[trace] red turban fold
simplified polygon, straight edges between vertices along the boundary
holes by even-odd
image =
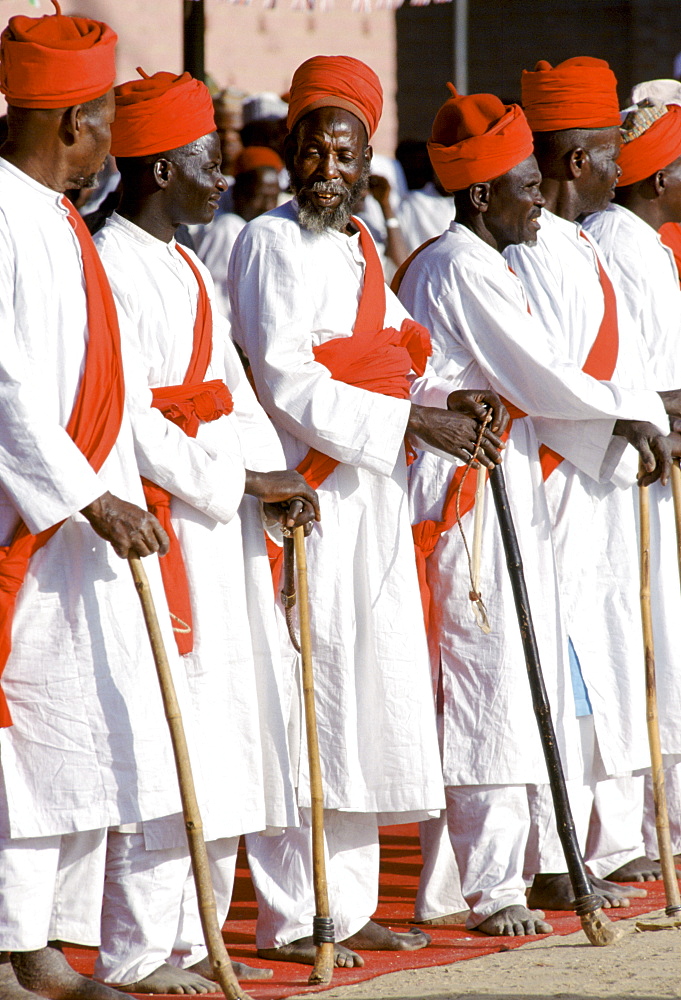
[[[364,125],[370,138],[373,134],[379,122],[383,104],[383,95],[380,81],[372,69],[364,63],[352,57],[342,56],[315,56],[304,62],[294,73],[291,85],[287,124],[290,131],[302,116],[318,108],[333,107],[344,109],[354,114]]]
[[[538,62],[534,71],[523,71],[521,81],[523,106],[532,131],[554,131],[572,128],[599,128],[619,126],[620,120],[616,78],[606,61],[590,57],[576,57],[564,61],[554,68],[544,60]]]
[[[533,150],[532,134],[522,111],[518,105],[505,106],[498,98],[490,94],[460,96],[450,83],[453,96],[440,109],[434,121],[428,150],[431,162],[443,187],[449,191],[463,190],[472,184],[486,182],[502,175],[530,156]]]
[[[629,141],[625,139],[618,160],[622,173],[618,183],[620,187],[636,183],[667,167],[681,155],[681,107],[671,104],[661,116],[656,118],[647,129]]]
[[[269,147],[259,146],[247,146],[239,154],[235,162],[234,169],[235,176],[262,167],[270,167],[274,169],[278,172],[284,168],[284,163],[276,152]]]
[[[9,105],[30,108],[64,108],[88,102],[102,96],[113,87],[115,76],[115,47],[118,35],[107,25],[84,17],[62,15],[59,6],[55,1],[56,14],[33,18],[25,16],[12,17],[0,38],[0,88]]]
[[[159,153],[186,145],[215,130],[214,110],[209,88],[186,72],[178,76],[169,72],[159,72],[147,77],[139,67],[142,78],[128,82],[116,87],[116,117],[112,127],[112,155],[122,157],[136,157]]]

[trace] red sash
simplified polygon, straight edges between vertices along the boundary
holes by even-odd
[[[610,380],[614,371],[617,360],[619,344],[616,295],[611,282],[594,249],[594,253],[604,300],[604,313],[599,329],[582,369],[587,374],[598,380]],[[416,553],[417,568],[426,624],[429,625],[431,597],[426,575],[426,561],[434,550],[441,535],[450,530],[456,522],[456,509],[457,493],[465,471],[465,466],[460,466],[450,481],[444,501],[441,521],[425,520],[416,524],[412,528]],[[468,475],[459,491],[459,511],[461,518],[474,507],[477,476]],[[539,449],[543,480],[547,479],[563,460],[562,456],[543,444]],[[393,291],[397,292],[409,264],[433,239],[417,249],[406,262],[407,266],[397,272],[393,281]],[[505,441],[509,436],[513,419],[520,419],[528,415],[504,399],[511,418],[503,437]],[[581,232],[582,237],[590,243],[587,237]]]
[[[666,223],[659,229],[659,235],[662,241],[673,253],[680,279],[681,281],[681,225],[678,223]]]
[[[201,422],[209,422],[233,411],[233,400],[225,383],[220,380],[203,381],[211,358],[213,325],[210,301],[200,271],[178,243],[176,248],[192,270],[198,284],[197,312],[195,317],[192,356],[182,385],[159,387],[152,390],[153,400],[152,405],[160,410],[166,418],[177,425],[190,437],[195,437]],[[160,560],[161,573],[178,649],[181,656],[193,650],[193,618],[186,569],[180,545],[172,524],[170,509],[172,493],[143,477],[142,481],[148,509],[155,515],[166,531],[170,540],[170,547],[166,556]]]
[[[68,221],[74,230],[80,247],[86,294],[88,339],[85,367],[72,413],[65,430],[94,469],[99,471],[114,445],[120,429],[124,403],[124,387],[117,313],[108,281],[96,249],[86,226],[70,202],[64,198],[63,204],[68,210]],[[12,624],[17,596],[25,579],[30,558],[57,532],[63,521],[33,536],[22,520],[17,528],[10,544],[0,548],[0,675],[4,669],[12,649]],[[0,726],[10,726],[12,721],[6,698],[0,688]]]

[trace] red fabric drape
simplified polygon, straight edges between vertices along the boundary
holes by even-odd
[[[115,443],[120,429],[124,403],[124,387],[117,313],[107,277],[87,228],[74,208],[66,198],[62,200],[69,213],[68,220],[75,232],[80,247],[86,290],[88,333],[88,342],[85,367],[72,413],[66,428],[67,432],[95,470],[99,471]],[[55,534],[62,522],[36,535],[31,534],[25,524],[21,521],[10,544],[0,548],[0,675],[4,669],[12,649],[12,624],[17,596],[25,578],[31,556]],[[11,726],[11,716],[4,694],[0,688],[0,726]]]
[[[333,379],[370,391],[408,400],[410,393],[409,373],[423,374],[431,349],[429,332],[413,320],[404,320],[400,329],[383,328],[386,306],[385,286],[382,266],[374,242],[365,226],[356,217],[353,221],[360,233],[360,244],[365,261],[364,282],[352,336],[333,339],[313,348],[315,358],[331,372]],[[311,448],[296,468],[315,490],[333,471],[340,462]],[[275,592],[278,588],[283,553],[279,547],[268,540],[268,548]]]
[[[434,550],[441,535],[452,528],[456,522],[456,494],[460,490],[459,509],[461,518],[472,509],[475,501],[476,476],[468,475],[460,489],[465,470],[463,466],[458,468],[451,480],[444,500],[442,516],[438,522],[430,519],[418,523],[412,527],[415,546],[417,566],[426,626],[429,626],[431,597],[427,581],[426,562]],[[604,314],[596,337],[582,369],[587,374],[599,380],[609,380],[614,372],[617,360],[619,343],[616,296],[612,283],[596,255],[599,278],[604,298]],[[544,480],[559,466],[564,458],[543,444],[538,451]],[[503,437],[505,441],[509,436],[513,419],[519,419],[528,415],[504,399],[511,418]],[[425,243],[412,254],[407,263],[411,262],[432,240]],[[395,276],[401,282],[406,269]],[[392,290],[399,290],[399,282],[396,289],[394,280]]]
[[[159,409],[167,419],[179,426],[188,436],[195,437],[201,422],[209,422],[233,411],[233,400],[225,383],[220,380],[203,381],[211,358],[213,325],[210,301],[200,272],[191,258],[178,243],[177,250],[192,270],[198,285],[197,309],[194,326],[193,348],[185,378],[181,385],[159,387],[152,390],[153,406]],[[170,540],[170,547],[166,556],[160,561],[161,573],[178,649],[181,656],[193,650],[193,621],[186,569],[180,545],[173,527],[171,517],[171,493],[143,477],[142,481],[148,509],[155,515],[166,531]]]

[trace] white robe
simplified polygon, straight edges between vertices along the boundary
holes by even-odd
[[[210,226],[206,227],[204,234],[197,248],[198,255],[210,272],[213,279],[215,291],[215,303],[221,314],[228,319],[230,318],[229,296],[227,283],[229,258],[236,238],[247,222],[235,212],[227,212],[217,217]]]
[[[284,468],[284,460],[278,438],[250,388],[224,322],[214,309],[213,354],[205,379],[223,379],[234,395],[234,413],[200,425],[196,438],[190,438],[152,406],[150,388],[182,383],[191,357],[198,292],[197,280],[172,241],[167,244],[116,214],[97,235],[97,245],[110,278],[120,316],[137,459],[141,474],[171,492],[171,514],[186,566],[194,623],[194,649],[182,658],[191,694],[186,725],[194,724],[197,739],[191,762],[198,788],[206,839],[212,840],[296,822],[280,693],[281,673],[273,598],[259,504],[243,497],[244,468]],[[149,848],[183,846],[186,840],[180,816],[171,821],[145,824],[145,840]],[[263,634],[252,638],[248,586],[256,588]],[[212,298],[212,282],[205,268],[194,258]]]
[[[279,432],[289,468],[298,464],[312,446],[341,462],[319,489],[322,517],[307,542],[318,718],[326,808],[398,815],[406,823],[443,807],[442,783],[426,645],[409,521],[403,440],[410,409],[409,401],[372,393],[331,379],[328,369],[314,360],[313,346],[351,333],[363,284],[364,262],[357,239],[332,231],[316,236],[299,227],[293,202],[249,222],[237,239],[230,262],[229,284],[235,338],[249,357],[260,399]],[[416,401],[444,406],[448,390],[439,380],[420,379],[415,388]],[[388,291],[385,324],[399,327],[407,313]],[[310,805],[305,753],[300,753],[299,804]]]
[[[613,204],[606,211],[590,216],[584,226],[594,236],[605,256],[623,308],[627,309],[642,339],[646,364],[641,367],[641,377],[650,389],[661,390],[681,387],[681,292],[674,255],[651,226],[623,207]],[[661,741],[663,754],[681,754],[681,651],[674,627],[681,618],[681,599],[674,508],[670,484],[664,488],[658,480],[650,489],[652,564],[651,592]],[[635,513],[638,518],[638,491],[632,491],[631,498]]]
[[[411,313],[432,331],[434,369],[460,386],[491,387],[530,416],[554,416],[562,433],[565,422],[576,421],[570,452],[574,461],[596,473],[611,460],[611,433],[614,419],[631,411],[641,393],[621,391],[611,383],[600,383],[555,357],[537,320],[528,314],[525,291],[500,254],[455,221],[447,232],[413,261],[401,285],[400,297]],[[487,636],[474,623],[466,553],[456,525],[442,536],[427,567],[435,611],[430,638],[433,671],[443,667],[444,717],[443,767],[446,785],[519,784],[548,781],[534,714],[514,604],[497,520],[489,490],[484,517],[480,586],[493,630]],[[568,772],[575,769],[574,710],[550,524],[532,419],[514,419],[503,462],[514,522],[518,534],[540,655],[562,756]],[[453,472],[451,463],[426,453],[411,470],[411,492],[414,522],[441,517],[444,497]],[[473,511],[463,517],[463,526],[470,541],[473,523]]]
[[[636,475],[637,455],[628,446],[611,483],[601,483],[565,460],[546,483],[561,583],[561,593],[568,631],[578,655],[593,710],[598,743],[608,775],[624,774],[648,764],[641,629],[638,596],[638,556],[630,493]],[[556,355],[582,366],[596,338],[605,307],[596,262],[597,247],[582,236],[580,226],[543,211],[537,246],[511,246],[503,254],[525,287],[533,314],[540,320]],[[621,309],[618,313],[619,353],[612,381],[621,387],[640,385],[640,339]],[[666,433],[669,423],[657,393],[640,391],[640,409],[628,414],[629,418],[649,421]],[[543,421],[535,421],[537,436],[567,458],[574,431],[566,427],[564,443],[549,441]]]
[[[2,679],[15,724],[0,731],[2,769],[0,795],[0,836],[25,838],[96,829],[176,812],[180,806],[177,781],[149,642],[129,568],[77,511],[107,491],[145,507],[127,413],[116,444],[97,475],[64,431],[73,407],[83,368],[87,339],[86,303],[79,246],[58,194],[0,159],[0,309],[3,332],[0,371],[0,539],[7,545],[21,516],[32,531],[40,531],[66,518],[66,522],[32,559],[17,602],[13,625],[13,648]],[[172,665],[176,665],[156,557],[145,559]]]
[[[431,180],[423,189],[409,191],[400,204],[397,214],[405,241],[410,253],[427,240],[440,235],[447,230],[455,215],[455,205],[453,196],[441,195]]]

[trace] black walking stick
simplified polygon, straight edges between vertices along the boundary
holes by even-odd
[[[497,464],[490,472],[490,482],[516,607],[534,709],[548,772],[558,831],[566,860],[570,879],[575,898],[575,908],[587,937],[593,945],[602,946],[612,944],[622,936],[622,930],[614,926],[602,912],[602,898],[594,894],[579,848],[561,762],[559,754],[534,631],[519,546],[509,506],[502,466]]]

